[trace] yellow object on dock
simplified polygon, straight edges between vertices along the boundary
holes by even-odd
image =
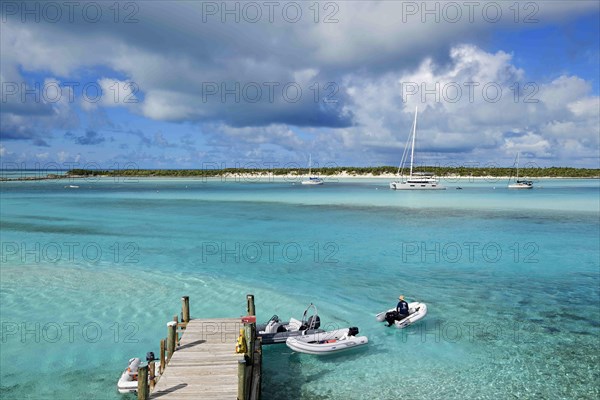
[[[243,354],[245,354],[247,351],[246,339],[245,338],[244,329],[240,329],[239,335],[237,340],[237,344],[235,349],[236,353]]]

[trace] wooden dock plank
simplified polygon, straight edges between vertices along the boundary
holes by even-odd
[[[239,318],[220,318],[216,319],[197,319],[189,321],[177,348],[149,398],[151,399],[178,400],[196,399],[203,400],[218,400],[237,399],[238,389],[238,362],[244,359],[243,355],[235,353],[235,345],[239,330],[243,326]]]

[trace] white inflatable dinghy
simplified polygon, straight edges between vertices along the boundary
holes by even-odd
[[[331,354],[356,348],[365,346],[368,342],[367,336],[355,336],[359,333],[357,327],[348,328],[302,336],[291,337],[286,340],[286,345],[294,351],[308,354],[319,355]]]
[[[408,304],[409,306],[409,315],[403,319],[395,321],[395,326],[399,329],[404,328],[422,319],[427,313],[427,307],[425,303],[417,302],[412,302]],[[396,309],[395,308],[382,312],[376,315],[377,322],[382,322],[386,321],[386,313],[396,311]]]
[[[118,382],[117,387],[118,391],[123,394],[136,392],[138,388],[138,380],[137,380],[139,365],[140,367],[141,362],[140,358],[131,358],[129,362],[128,366],[122,374]]]

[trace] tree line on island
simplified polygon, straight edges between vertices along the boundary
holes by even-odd
[[[224,169],[134,169],[112,170],[80,169],[72,169],[67,172],[66,176],[95,176],[164,177],[220,177],[226,175],[270,175],[281,176],[306,175],[310,172],[308,168],[273,168],[269,169],[253,168],[226,168]],[[514,168],[496,167],[441,166],[420,166],[414,168],[413,172],[425,172],[432,173],[440,177],[501,177],[512,176],[515,172]],[[534,178],[539,177],[574,178],[600,178],[600,169],[596,169],[565,167],[526,168],[519,168],[520,177]],[[347,175],[352,176],[371,175],[376,177],[387,174],[397,174],[399,168],[391,166],[378,166],[376,167],[334,167],[312,168],[311,174],[322,176]]]

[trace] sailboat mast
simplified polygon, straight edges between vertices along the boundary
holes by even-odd
[[[415,145],[416,129],[418,107],[416,107],[415,112],[415,116],[414,118],[413,129],[412,143],[411,154],[410,174],[411,178],[413,174],[413,170],[414,150]]]
[[[520,152],[518,152],[517,155],[517,162],[516,171],[517,169],[516,177],[517,183],[519,179],[519,164]]]
[[[311,176],[311,172],[312,164],[311,154],[309,154],[309,177]]]

